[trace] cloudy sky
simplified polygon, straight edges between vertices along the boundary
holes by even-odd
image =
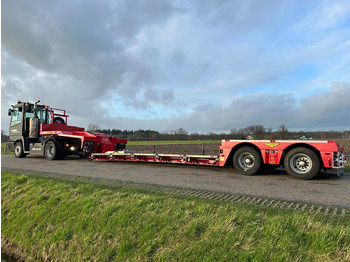
[[[258,0],[254,1],[226,0],[207,1],[161,0],[51,1],[47,0],[23,1],[2,0],[1,17],[1,119],[2,129],[8,129],[9,120],[7,109],[19,100],[32,101],[39,99],[46,105],[67,109],[70,116],[68,123],[85,127],[90,123],[96,123],[102,128],[167,130],[183,128],[190,132],[227,132],[234,128],[240,128],[255,124],[277,129],[282,123],[292,130],[339,130],[350,129],[350,1],[324,0],[300,1]]]

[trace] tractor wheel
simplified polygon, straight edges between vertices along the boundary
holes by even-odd
[[[16,144],[15,142],[14,151],[15,157],[19,158],[23,158],[26,157],[27,154],[25,154],[23,149],[22,144],[21,142],[17,142]]]
[[[261,165],[261,158],[259,154],[254,148],[250,147],[242,147],[235,152],[233,158],[233,162],[234,168],[238,170],[241,174],[248,175],[253,175],[260,171]]]
[[[317,155],[311,150],[303,147],[299,147],[292,150],[288,152],[285,158],[284,162],[284,166],[288,174],[295,178],[305,180],[310,179],[314,177],[319,173],[320,169],[320,161]]]
[[[52,160],[63,159],[63,156],[62,151],[58,144],[54,141],[49,141],[45,146],[45,155],[48,160]]]

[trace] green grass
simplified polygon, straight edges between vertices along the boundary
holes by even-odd
[[[22,248],[28,261],[33,261],[35,257],[48,259],[54,261],[350,261],[350,223],[348,217],[329,217],[298,212],[265,208],[235,203],[230,203],[176,196],[100,185],[43,178],[31,175],[2,172],[2,191],[1,228],[3,236]]]
[[[1,153],[4,154],[13,154],[13,152],[7,151],[5,151],[6,146],[6,142],[2,142],[1,145]]]
[[[346,164],[345,167],[345,172],[350,172],[350,164]]]
[[[132,141],[128,140],[128,145],[157,145],[176,144],[208,144],[217,143],[221,143],[222,140],[177,140],[159,141]]]

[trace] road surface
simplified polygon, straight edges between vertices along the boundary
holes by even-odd
[[[245,195],[283,200],[302,202],[316,204],[337,206],[350,208],[350,174],[339,177],[332,175],[322,175],[318,178],[309,181],[297,180],[290,177],[283,171],[276,171],[272,173],[253,176],[246,176],[238,174],[234,169],[230,168],[210,167],[169,164],[140,163],[97,162],[78,159],[69,159],[58,161],[49,161],[42,157],[33,157],[29,156],[20,160],[11,155],[3,154],[1,157],[1,164],[2,168],[35,171],[76,176],[109,179],[114,180],[161,185],[213,191],[241,195]]]

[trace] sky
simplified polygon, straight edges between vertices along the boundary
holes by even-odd
[[[130,0],[72,1],[30,0],[22,1],[2,0],[1,14],[1,128],[7,130],[9,125],[8,108],[19,100],[33,102],[40,99],[42,104],[65,109],[69,115],[68,124],[85,127],[92,123],[106,129],[149,129],[161,132],[183,128],[189,132],[224,132],[257,124],[276,129],[283,124],[290,130],[350,130],[350,0],[281,1],[277,0],[218,0],[214,1],[192,0]]]

